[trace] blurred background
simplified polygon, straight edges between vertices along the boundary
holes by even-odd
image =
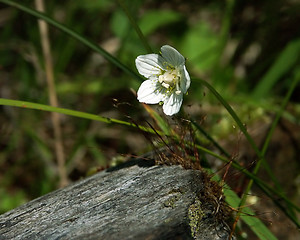
[[[185,1],[175,0],[165,1],[131,0],[123,1],[141,29],[154,52],[158,53],[161,46],[167,44],[173,46],[187,58],[186,64],[191,77],[207,80],[234,108],[258,143],[262,141],[293,79],[299,75],[300,37],[300,3],[296,0],[254,1],[216,1],[195,0]],[[49,36],[58,104],[61,107],[128,121],[128,115],[138,124],[146,125],[144,120],[149,115],[136,99],[135,94],[141,82],[121,70],[86,46],[49,25]],[[58,188],[60,180],[56,156],[54,131],[50,112],[0,106],[0,214],[39,196]],[[49,104],[49,92],[45,72],[45,62],[37,19],[15,8],[0,4],[0,97],[44,104]],[[59,115],[67,179],[69,183],[105,168],[132,155],[139,155],[151,150],[151,146],[140,131],[124,126],[119,126],[63,115]],[[117,1],[103,0],[78,0],[74,1],[45,1],[46,14],[102,47],[129,68],[136,72],[135,58],[147,51]],[[299,202],[300,184],[299,165],[300,133],[300,90],[298,85],[274,135],[267,157],[275,174],[292,199]],[[190,90],[183,103],[185,112],[201,123],[206,130],[230,152],[238,155],[246,166],[253,160],[254,156],[224,108],[204,86],[193,81]],[[36,8],[34,1],[21,1],[26,6]],[[160,106],[153,106],[154,110],[161,111]],[[294,227],[287,221],[288,230]]]

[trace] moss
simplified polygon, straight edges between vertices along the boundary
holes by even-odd
[[[191,230],[192,237],[196,237],[198,232],[199,232],[200,227],[200,223],[202,219],[205,215],[201,207],[201,202],[199,199],[195,199],[195,203],[191,204],[188,210],[188,214],[190,230]]]
[[[222,185],[217,182],[212,180],[210,175],[203,173],[203,177],[202,181],[204,186],[202,190],[198,193],[193,204],[189,206],[188,213],[188,217],[191,234],[193,238],[197,239],[205,233],[209,234],[208,226],[212,227],[210,229],[222,229],[226,228],[230,232],[228,225],[229,219],[231,215],[232,211],[225,202],[225,198],[223,194],[223,190]],[[207,228],[203,228],[204,225]],[[216,230],[216,235],[218,231]]]
[[[175,203],[180,199],[183,193],[183,190],[181,189],[173,189],[168,192],[168,195],[170,195],[166,201],[164,201],[163,206],[165,207],[169,207],[173,208],[175,207]]]
[[[175,203],[180,199],[180,195],[176,194],[177,195],[174,195],[170,197],[163,203],[164,207],[169,207],[173,208],[175,207]]]
[[[183,187],[178,187],[180,188],[172,189],[167,193],[170,194],[179,194],[177,193],[181,194],[185,194],[183,193],[185,192]]]

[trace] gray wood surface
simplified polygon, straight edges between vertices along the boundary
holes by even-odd
[[[179,166],[153,166],[150,161],[140,160],[134,160],[115,168],[109,169],[77,182],[69,186],[50,193],[21,206],[0,216],[0,239],[113,239],[220,239],[227,239],[230,231],[224,221],[217,221],[215,211],[216,203],[205,203],[199,198],[205,190],[203,174],[196,170],[186,170]]]

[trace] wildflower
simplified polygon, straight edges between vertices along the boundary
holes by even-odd
[[[139,73],[147,78],[140,86],[137,93],[137,99],[141,102],[148,104],[152,104],[163,103],[163,110],[165,114],[170,116],[179,112],[183,99],[183,94],[185,94],[190,86],[190,77],[185,66],[185,58],[174,48],[168,45],[161,46],[161,54],[153,54],[141,55],[136,58],[136,66]]]

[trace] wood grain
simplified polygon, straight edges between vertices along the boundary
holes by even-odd
[[[179,166],[153,166],[152,162],[144,160],[135,160],[99,173],[68,186],[45,195],[0,216],[0,239],[138,239],[227,239],[230,231],[223,222],[217,221],[214,214],[214,204],[203,204],[199,198],[205,189],[203,173],[197,170],[186,170]],[[201,208],[206,205],[206,209]]]

